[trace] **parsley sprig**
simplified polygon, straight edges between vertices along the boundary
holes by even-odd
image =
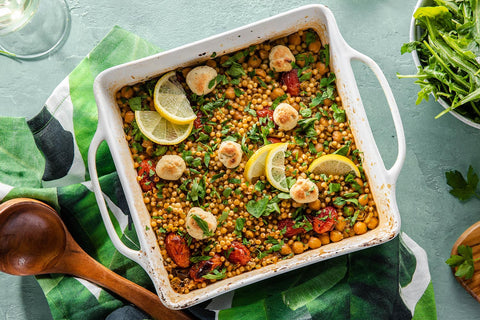
[[[460,245],[457,249],[459,255],[453,255],[445,262],[451,267],[458,267],[455,273],[455,276],[466,279],[472,278],[474,271],[474,263],[480,259],[480,258],[473,259],[472,248],[467,245]]]
[[[452,188],[449,192],[454,196],[460,200],[465,201],[471,199],[473,196],[480,200],[480,192],[477,191],[477,187],[479,182],[479,177],[471,165],[469,168],[467,174],[467,179],[465,179],[461,173],[457,170],[451,171],[446,172],[445,175],[447,180],[447,184]]]

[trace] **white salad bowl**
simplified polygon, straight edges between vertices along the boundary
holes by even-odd
[[[399,112],[390,88],[383,73],[373,60],[349,47],[341,35],[331,11],[323,5],[309,5],[171,50],[105,70],[95,80],[94,91],[98,109],[98,127],[89,149],[88,164],[96,198],[108,233],[114,245],[122,254],[140,264],[150,276],[161,300],[167,307],[174,309],[185,308],[243,286],[289,271],[328,259],[387,242],[398,234],[400,227],[400,219],[395,196],[395,184],[405,158],[405,139]],[[287,35],[296,31],[309,28],[314,29],[318,34],[323,44],[329,44],[332,70],[336,75],[336,83],[358,148],[363,156],[363,167],[368,177],[379,215],[379,227],[361,235],[352,237],[311,250],[289,259],[213,283],[202,289],[194,290],[187,294],[181,294],[174,291],[170,285],[167,272],[164,267],[163,260],[154,232],[150,229],[150,215],[144,203],[141,189],[137,181],[137,172],[124,134],[120,112],[115,100],[115,94],[120,88],[150,79],[166,72],[207,60],[214,52],[218,55],[227,54],[252,45]],[[386,169],[373,137],[351,67],[352,60],[361,61],[372,69],[385,93],[393,119],[398,141],[398,153],[396,161],[390,169]],[[125,194],[141,247],[138,251],[127,248],[121,241],[114,229],[98,179],[95,158],[98,147],[103,140],[108,143]]]
[[[413,17],[413,13],[419,8],[425,6],[429,6],[434,5],[434,0],[419,0],[416,5],[412,15],[410,26],[410,30],[409,41],[412,42],[417,40],[421,35],[423,31],[421,29],[416,23],[416,19]],[[448,112],[459,120],[468,125],[475,128],[480,129],[480,123],[477,123],[468,118],[463,116],[459,113],[454,110]],[[412,56],[415,64],[417,68],[421,66],[417,51],[412,51]],[[448,109],[450,106],[446,101],[441,98],[439,98],[436,100],[443,108]]]

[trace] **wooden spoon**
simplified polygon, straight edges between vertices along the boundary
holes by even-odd
[[[457,240],[454,245],[452,249],[451,254],[458,254],[457,250],[458,246],[463,245],[467,245],[472,247],[473,259],[480,258],[480,220],[467,229]],[[472,278],[467,280],[459,277],[455,277],[460,284],[480,303],[480,264],[478,261],[475,265],[475,270],[474,274]],[[455,268],[452,268],[453,273],[455,273]]]
[[[14,275],[34,275],[54,273],[61,273],[68,274],[91,281],[115,293],[136,305],[156,319],[194,319],[185,313],[166,308],[161,302],[158,296],[146,289],[116,274],[99,263],[82,250],[72,237],[54,209],[44,203],[36,200],[24,198],[20,198],[7,201],[0,205],[0,271]]]

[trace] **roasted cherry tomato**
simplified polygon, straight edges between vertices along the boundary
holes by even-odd
[[[296,69],[292,69],[291,71],[283,73],[282,78],[283,83],[287,86],[287,92],[292,96],[297,96],[300,92],[300,84]]]
[[[239,264],[243,266],[247,264],[250,260],[251,259],[250,254],[250,252],[245,245],[237,241],[233,241],[230,246],[227,252],[230,252],[227,259],[231,262],[237,264]]]
[[[179,235],[174,233],[169,233],[165,240],[165,244],[166,250],[169,256],[179,267],[184,268],[189,267],[190,263],[190,250],[185,239]]]
[[[272,122],[273,120],[273,110],[269,109],[264,109],[256,111],[258,117],[268,117]]]
[[[283,230],[285,229],[284,237],[291,237],[298,234],[306,232],[304,228],[302,227],[298,228],[294,228],[295,222],[293,219],[287,218],[288,219],[283,219],[278,221],[278,229],[282,231]]]
[[[315,232],[320,234],[323,233],[333,230],[336,220],[338,216],[336,209],[330,206],[325,208],[319,213],[319,215],[313,217],[312,219],[312,223],[313,229]]]
[[[196,114],[197,117],[196,118],[194,121],[194,125],[195,129],[197,129],[202,127],[205,125],[202,122],[202,118],[204,117],[203,113],[200,111],[199,110]]]
[[[143,160],[138,168],[138,176],[142,178],[139,182],[143,191],[145,192],[151,190],[153,187],[153,178],[155,175],[155,168],[151,160]]]
[[[281,139],[273,137],[267,137],[267,139],[270,143],[274,144],[272,143],[280,143],[281,141]]]
[[[190,268],[190,273],[189,271],[190,278],[197,282],[202,282],[206,280],[203,276],[208,274],[214,270],[216,268],[222,265],[221,257],[219,254],[215,254],[211,259],[205,261],[201,261],[195,264]]]

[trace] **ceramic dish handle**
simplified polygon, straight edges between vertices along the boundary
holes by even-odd
[[[139,265],[144,266],[144,264],[140,257],[139,251],[131,249],[124,245],[117,233],[111,220],[102,190],[99,181],[96,165],[96,157],[97,151],[100,145],[105,139],[101,126],[99,125],[90,145],[88,152],[88,165],[94,193],[108,234],[116,249],[125,256],[138,263]]]
[[[386,171],[387,175],[391,182],[395,182],[399,175],[405,159],[406,151],[406,145],[403,126],[398,108],[392,92],[387,80],[380,68],[371,58],[349,47],[350,55],[350,61],[357,60],[367,65],[375,74],[383,90],[387,100],[393,120],[395,129],[396,131],[398,147],[398,152],[396,160],[392,167]]]

